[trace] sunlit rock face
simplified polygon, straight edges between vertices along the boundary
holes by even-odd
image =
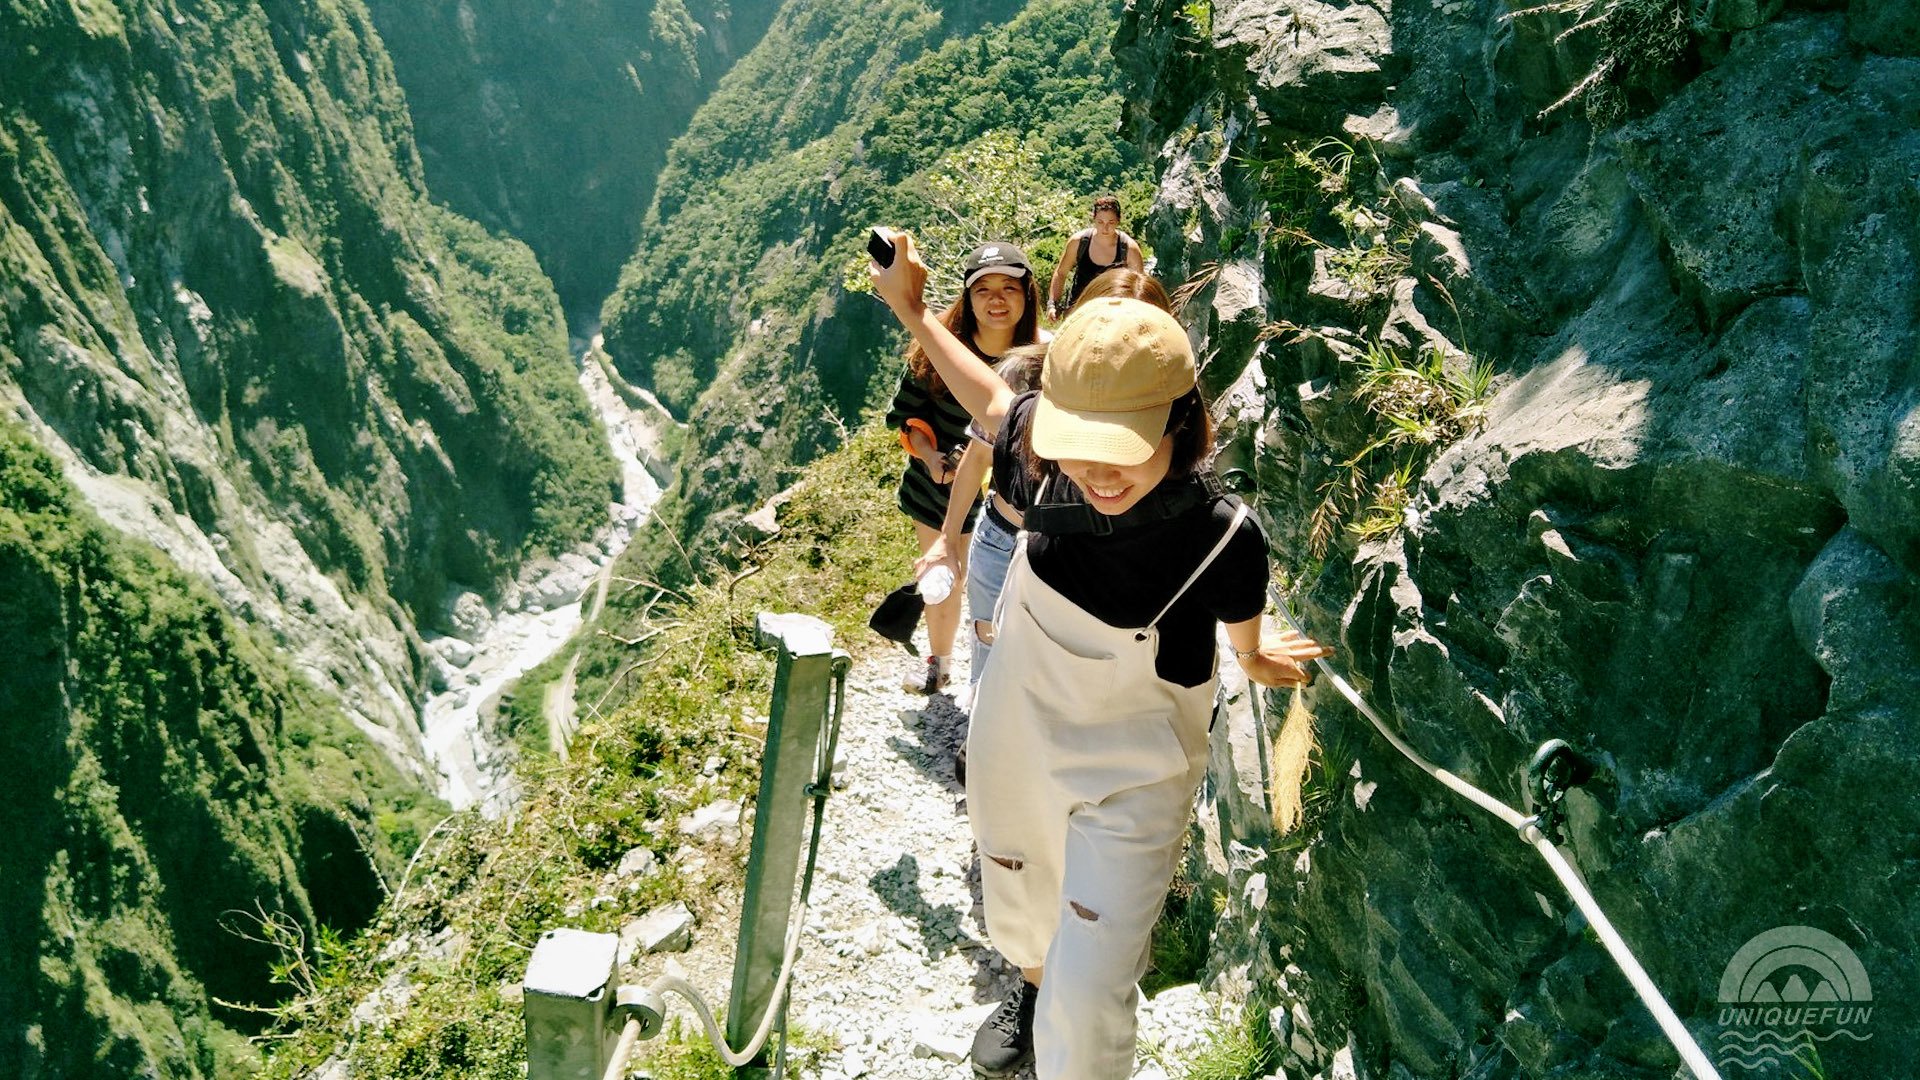
[[[1912,894],[1920,825],[1912,734],[1920,715],[1920,255],[1918,14],[1907,4],[1592,4],[1608,21],[1561,37],[1581,16],[1513,16],[1502,3],[1422,1],[1348,7],[1216,1],[1200,27],[1194,5],[1141,3],[1124,22],[1115,53],[1137,88],[1127,130],[1163,154],[1164,179],[1148,232],[1171,280],[1215,274],[1189,309],[1215,384],[1231,393],[1231,459],[1253,471],[1269,533],[1314,633],[1337,639],[1352,679],[1430,759],[1525,809],[1524,765],[1545,739],[1564,738],[1598,764],[1594,782],[1568,799],[1570,849],[1611,917],[1711,1058],[1762,1033],[1721,1009],[1721,978],[1746,941],[1777,926],[1814,926],[1856,955],[1879,1002],[1919,989]],[[1309,777],[1309,828],[1277,839],[1263,813],[1255,722],[1241,694],[1230,708],[1201,831],[1228,914],[1215,931],[1215,969],[1246,966],[1275,999],[1290,1067],[1312,1074],[1349,1060],[1367,1076],[1671,1076],[1679,1060],[1542,862],[1505,828],[1409,766],[1325,683],[1313,692],[1324,756]],[[1471,433],[1423,459],[1395,528],[1334,536],[1317,558],[1311,511],[1380,427],[1355,395],[1370,348],[1488,362],[1496,376]],[[1889,1018],[1817,1043],[1828,1074],[1898,1075],[1914,1046]],[[1275,159],[1315,146],[1321,162],[1352,152],[1344,190],[1302,193]],[[1770,977],[1774,995],[1814,994],[1814,972],[1784,967]],[[1557,105],[1599,66],[1612,63],[1586,90]],[[1248,267],[1265,287],[1251,310]]]

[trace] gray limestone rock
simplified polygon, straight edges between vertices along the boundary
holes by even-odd
[[[664,907],[650,911],[622,927],[620,934],[620,963],[629,963],[634,956],[664,952],[683,952],[692,946],[695,920],[685,903],[677,901]]]

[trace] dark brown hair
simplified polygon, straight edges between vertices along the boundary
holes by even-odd
[[[1117,197],[1111,194],[1104,194],[1093,199],[1090,216],[1104,210],[1111,210],[1119,219],[1124,220],[1124,216],[1120,202]]]
[[[970,289],[965,289],[956,302],[939,316],[941,323],[978,356],[990,361],[994,359],[982,352],[975,340],[980,325],[970,302]],[[1038,340],[1040,301],[1036,276],[1030,269],[1021,279],[1025,296],[1024,311],[1013,332],[1013,346],[1033,344]],[[910,347],[907,357],[910,374],[935,394],[946,393],[946,385],[924,350],[916,340]]]

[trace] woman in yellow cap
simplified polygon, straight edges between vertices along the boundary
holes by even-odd
[[[1266,686],[1303,685],[1326,647],[1292,634],[1261,640],[1268,568],[1265,540],[1243,505],[1210,482],[1211,423],[1196,386],[1194,357],[1185,332],[1169,313],[1134,298],[1102,298],[1081,306],[1055,331],[1036,394],[1017,395],[924,307],[925,270],[907,233],[880,229],[898,251],[889,268],[872,267],[877,292],[907,328],[960,403],[995,436],[995,487],[1033,485],[1022,537],[1001,598],[996,653],[979,688],[969,738],[968,813],[980,852],[987,927],[995,946],[1027,976],[1021,992],[990,1016],[975,1038],[973,1062],[978,1075],[1005,1077],[1033,1059],[1040,1080],[1119,1080],[1132,1072],[1138,982],[1204,766],[1215,681],[1215,626],[1224,623],[1237,660],[1250,679]]]

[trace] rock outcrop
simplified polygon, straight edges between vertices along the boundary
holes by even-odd
[[[1918,13],[1902,4],[1692,4],[1604,0],[1556,16],[1479,0],[1334,5],[1217,0],[1197,30],[1196,7],[1163,0],[1130,11],[1115,50],[1139,90],[1128,130],[1162,152],[1166,173],[1149,233],[1174,279],[1212,277],[1191,308],[1215,386],[1235,394],[1236,457],[1255,474],[1260,506],[1313,629],[1344,647],[1340,664],[1422,753],[1520,807],[1526,761],[1545,739],[1564,738],[1598,763],[1597,778],[1571,798],[1570,846],[1595,893],[1711,1057],[1730,1047],[1719,981],[1743,943],[1777,925],[1831,932],[1871,973],[1873,1000],[1898,1001],[1920,988],[1911,869],[1920,850],[1919,750],[1920,682],[1920,367]],[[1505,829],[1410,767],[1324,685],[1314,693],[1322,744],[1306,837],[1276,838],[1265,818],[1244,694],[1205,816],[1217,883],[1230,894],[1214,963],[1249,966],[1279,1005],[1291,1069],[1324,1073],[1347,1048],[1362,1076],[1670,1076],[1678,1060],[1543,865]],[[1408,497],[1362,539],[1312,530],[1310,518],[1377,428],[1357,387],[1370,356],[1490,365],[1494,381],[1469,434],[1422,461]],[[1829,1075],[1903,1075],[1914,1043],[1891,1018],[1816,1047]]]

